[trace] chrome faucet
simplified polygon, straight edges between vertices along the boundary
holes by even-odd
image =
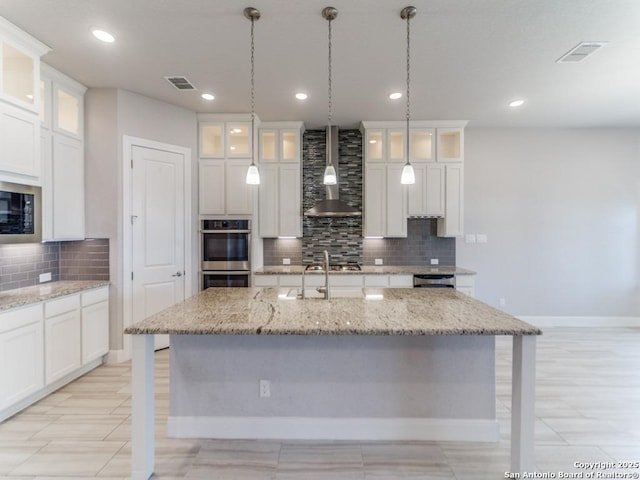
[[[330,266],[328,250],[324,250],[323,255],[324,255],[323,266],[325,274],[325,286],[317,288],[317,291],[324,294],[324,299],[329,300],[330,298],[329,275]]]

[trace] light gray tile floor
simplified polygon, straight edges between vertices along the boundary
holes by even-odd
[[[491,444],[446,442],[316,442],[240,441],[169,439],[165,437],[168,408],[168,350],[156,353],[156,479],[203,478],[225,480],[441,480],[487,480],[503,478],[509,467],[511,354],[511,338],[497,338],[497,417],[501,427],[500,442]],[[640,329],[626,328],[548,328],[538,340],[536,396],[536,460],[539,473],[586,472],[580,463],[597,462],[640,462]],[[8,420],[0,424],[0,480],[125,479],[130,475],[130,364],[102,366]],[[640,468],[612,468],[594,471],[640,474]]]

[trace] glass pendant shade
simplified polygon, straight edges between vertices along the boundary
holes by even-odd
[[[401,176],[401,184],[415,184],[415,173],[413,167],[410,163],[407,163],[403,168]]]
[[[323,181],[324,185],[336,185],[337,183],[337,177],[335,169],[332,165],[328,165],[325,170],[324,173],[324,179]]]
[[[247,171],[246,178],[246,184],[253,185],[259,185],[260,183],[260,177],[258,169],[256,165],[252,164],[253,165],[250,165]]]

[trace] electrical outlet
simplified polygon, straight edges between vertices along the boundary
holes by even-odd
[[[465,237],[465,243],[469,244],[470,243],[476,243],[476,235],[474,234],[466,234]]]
[[[290,265],[291,263],[290,258],[283,258],[282,261],[283,265]]]
[[[487,243],[488,239],[486,234],[478,234],[477,233],[476,238],[477,243]]]
[[[500,298],[499,301],[499,305],[502,307],[506,306],[506,299],[504,298]]]
[[[435,258],[431,258],[430,260],[430,264],[433,265],[438,265],[439,263],[439,259]]]
[[[47,272],[39,275],[39,281],[40,283],[47,282],[52,280],[52,276],[51,272]]]
[[[383,259],[381,258],[376,258],[375,261],[375,265],[383,265]]]
[[[267,380],[260,380],[259,383],[259,396],[262,397],[270,397],[270,382]]]

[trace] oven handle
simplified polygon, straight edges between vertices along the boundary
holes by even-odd
[[[202,271],[201,274],[204,275],[250,275],[251,272],[247,270],[245,271],[227,271],[221,270],[219,271]]]
[[[219,234],[238,233],[250,233],[250,230],[200,230],[201,233],[212,234]]]

